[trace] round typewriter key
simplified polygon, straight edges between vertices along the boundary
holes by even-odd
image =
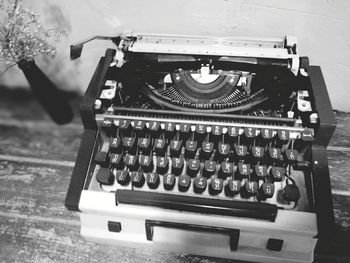
[[[122,154],[119,154],[111,153],[110,158],[110,163],[112,167],[120,169],[123,167],[122,156]]]
[[[269,148],[269,155],[271,162],[276,163],[280,162],[282,157],[281,149],[279,148]]]
[[[234,167],[233,163],[229,162],[222,162],[220,166],[219,173],[219,177],[223,179],[225,179],[233,174],[233,171]]]
[[[157,168],[156,168],[158,173],[163,174],[167,172],[169,167],[169,162],[168,157],[159,157],[158,155],[157,160]]]
[[[222,192],[223,188],[223,180],[215,177],[214,176],[210,179],[209,192],[212,195],[217,195]]]
[[[116,179],[119,184],[123,185],[127,185],[130,181],[130,176],[128,171],[124,170],[117,170],[116,173]],[[115,169],[114,170],[115,172]]]
[[[178,187],[179,191],[184,192],[185,192],[189,189],[191,182],[191,178],[187,175],[180,175],[178,178]]]
[[[242,197],[248,197],[256,195],[258,191],[258,182],[254,181],[247,180],[245,183],[244,188],[244,193],[241,192]],[[244,195],[246,194],[247,196]]]
[[[250,164],[243,163],[239,162],[237,165],[237,174],[239,177],[240,178],[248,178],[248,177],[250,174]]]
[[[139,161],[141,168],[144,172],[149,172],[153,170],[153,156],[145,155],[140,155],[139,157]]]
[[[140,171],[136,172],[137,171],[133,171],[131,172],[130,173],[131,181],[133,186],[138,187],[142,187],[144,185],[145,179],[143,174],[144,173]]]
[[[215,174],[216,168],[216,162],[211,160],[206,160],[204,163],[203,171],[202,175],[207,178],[208,178],[213,175]]]
[[[114,153],[120,153],[121,151],[121,139],[118,137],[112,137],[114,138],[110,138],[109,147],[110,151]]]
[[[219,142],[218,145],[218,151],[216,153],[216,157],[218,160],[222,160],[227,159],[225,158],[230,157],[229,156],[231,149],[231,148],[229,144],[224,144],[226,143]]]
[[[152,189],[156,189],[158,187],[160,179],[159,180],[159,176],[158,173],[148,173],[147,176],[146,181],[147,179],[147,185]]]
[[[236,159],[240,160],[244,160],[248,153],[247,148],[247,146],[245,145],[235,145],[234,147],[234,151],[236,155]]]
[[[170,155],[173,157],[179,157],[181,153],[182,147],[182,141],[180,140],[171,140],[170,143]]]
[[[186,140],[185,149],[185,157],[189,159],[193,159],[195,157],[197,150],[197,145],[198,145],[197,141],[189,140],[187,142]]]
[[[152,136],[154,138],[158,137],[160,133],[160,123],[156,121],[153,121],[149,122],[149,128],[148,126],[149,132]]]
[[[263,159],[264,155],[264,149],[263,147],[259,147],[255,146],[257,147],[252,147],[252,154],[255,160],[258,161],[262,159]]]
[[[273,130],[271,129],[266,128],[262,128],[261,130],[261,134],[260,132],[262,138],[266,140],[268,140],[272,139],[273,135]]]
[[[190,136],[191,132],[191,125],[186,123],[185,125],[185,123],[181,123],[180,126],[180,139],[184,141]]]
[[[273,183],[272,183],[264,182],[259,189],[259,191],[258,196],[259,200],[264,200],[268,198],[272,198],[272,195],[273,197],[275,191],[275,187]]]
[[[239,136],[239,128],[237,127],[229,127],[227,133],[228,136],[232,138],[235,138]]]
[[[239,180],[234,180],[231,178],[230,178],[225,188],[225,194],[228,196],[233,196],[239,193],[241,189],[241,181]]]
[[[184,159],[182,158],[174,158],[176,157],[172,158],[172,169],[171,169],[173,174],[178,176],[179,175],[182,173],[184,165]]]
[[[267,169],[266,165],[261,165],[257,164],[256,166],[255,164],[254,170],[254,174],[259,177],[263,177],[267,176]]]
[[[169,122],[170,123],[165,123],[164,129],[166,138],[169,140],[173,139],[176,132],[176,127],[175,123]]]
[[[135,155],[126,154],[124,161],[125,165],[129,168],[130,171],[136,171],[138,167],[138,157],[139,156]]]
[[[174,188],[175,184],[175,175],[173,174],[167,174],[163,176],[163,185],[166,190],[172,190]]]
[[[199,194],[203,192],[203,190],[204,192],[207,186],[207,178],[203,177],[196,177],[194,180],[194,186],[193,184],[194,190],[194,192]]]
[[[195,128],[195,138],[197,141],[202,142],[205,138],[207,134],[207,126],[202,124],[197,124]]]
[[[142,137],[144,138],[139,138],[138,141],[138,146],[137,144],[139,152],[145,155],[148,155],[150,152],[152,144],[151,146],[151,140],[150,138],[146,138]]]
[[[196,159],[190,159],[189,161],[188,159],[187,168],[187,174],[192,177],[196,176],[199,171],[200,167],[200,161]]]
[[[146,133],[146,123],[144,121],[138,120],[139,121],[135,121],[134,128],[135,132],[138,138],[139,137],[144,137]]]
[[[290,131],[286,130],[278,130],[278,136],[279,140],[284,141],[288,141],[290,138]]]
[[[96,180],[100,183],[104,185],[112,185],[114,181],[114,175],[110,169],[108,168],[101,168],[96,175]]]
[[[275,181],[282,181],[284,177],[285,173],[285,169],[283,167],[279,167],[273,166],[270,171],[270,172],[272,176]]]
[[[202,145],[201,153],[200,154],[202,159],[209,159],[211,156],[213,152],[214,147],[214,143],[210,142],[203,142]]]
[[[126,120],[124,119],[119,121],[119,128],[120,132],[123,137],[128,136],[130,136],[132,131],[132,126],[130,120]]]
[[[299,200],[300,196],[300,191],[297,185],[296,186],[294,182],[292,184],[288,183],[286,185],[284,188],[283,193],[282,195],[284,200],[291,202],[297,202]]]
[[[223,129],[225,127],[218,125],[213,125],[211,128],[210,140],[216,142],[220,141],[221,139],[222,141]]]
[[[127,151],[128,151],[129,154],[131,154],[135,153],[136,147],[136,138],[134,137],[123,137],[122,142],[123,146],[122,144],[124,150]]]
[[[295,150],[290,149],[286,149],[284,153],[285,158],[288,163],[294,164],[298,162],[298,152]]]
[[[245,127],[244,130],[244,134],[246,138],[255,138],[256,136],[256,128],[249,127]]]

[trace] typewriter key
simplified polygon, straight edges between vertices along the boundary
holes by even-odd
[[[180,140],[171,140],[170,143],[170,155],[173,157],[179,157],[181,153],[182,147],[182,141]]]
[[[163,174],[165,174],[168,170],[169,166],[169,162],[168,157],[159,157],[158,155],[157,160],[157,165],[156,169],[158,173]]]
[[[191,133],[191,126],[190,124],[186,124],[182,123],[181,125],[180,123],[180,139],[184,141],[188,139]]]
[[[138,171],[133,171],[131,172],[130,173],[131,181],[133,186],[138,187],[142,187],[144,185],[145,179],[143,173],[144,172]]]
[[[144,137],[146,133],[146,123],[144,121],[138,120],[139,121],[135,121],[134,130],[136,134],[136,136],[140,138],[140,137]]]
[[[233,174],[233,170],[234,166],[233,163],[229,162],[222,162],[220,166],[219,173],[219,177],[223,179],[225,179]]]
[[[96,154],[94,159],[95,163],[101,166],[102,167],[108,167],[109,164],[108,153],[104,151],[99,151],[101,152],[97,152],[97,154]]]
[[[174,188],[175,184],[175,178],[174,174],[167,174],[163,176],[163,185],[166,190],[172,190]]]
[[[268,166],[264,165],[257,164],[256,166],[255,164],[254,170],[254,174],[258,177],[262,178],[266,176],[267,176],[267,167]]]
[[[295,150],[290,149],[286,149],[284,153],[285,158],[288,163],[292,164],[296,164],[298,161],[298,152]]]
[[[192,177],[196,176],[199,171],[200,167],[200,161],[196,159],[190,159],[187,164],[187,174]]]
[[[186,140],[185,151],[185,157],[189,159],[193,159],[195,157],[197,150],[197,141],[189,140],[187,142]]]
[[[124,162],[127,167],[128,167],[130,171],[136,171],[138,167],[138,157],[137,155],[133,155],[127,154],[125,157]]]
[[[139,152],[145,155],[148,155],[150,153],[151,149],[151,139],[149,138],[145,138],[143,137],[138,139],[138,148]]]
[[[218,178],[214,176],[210,179],[209,189],[209,193],[212,195],[217,195],[222,192],[223,188],[223,180]]]
[[[123,168],[122,155],[123,154],[111,153],[110,158],[110,163],[112,167],[119,169]]]
[[[193,184],[194,192],[199,194],[203,193],[203,190],[204,192],[207,186],[207,178],[203,177],[196,177],[194,180],[194,186]]]
[[[239,162],[237,165],[237,174],[239,177],[240,178],[248,178],[248,177],[250,174],[250,164]]]
[[[183,170],[184,164],[184,159],[182,158],[174,158],[176,157],[172,158],[172,173],[177,176],[181,174]]]
[[[185,192],[189,189],[191,182],[191,178],[187,175],[180,175],[178,178],[178,187],[179,191],[184,192]]]
[[[297,202],[300,198],[300,191],[298,187],[295,183],[295,181],[290,178],[287,178],[285,187],[284,187],[282,195],[284,200],[291,202]]]
[[[120,153],[121,151],[121,141],[120,137],[112,137],[111,139],[110,137],[109,146],[109,150],[114,153]]]
[[[207,160],[204,162],[203,173],[202,175],[207,178],[208,178],[215,174],[216,168],[216,163],[215,161]]]
[[[284,177],[285,173],[285,169],[283,167],[279,167],[273,166],[270,171],[272,178],[276,181],[282,181]]]
[[[249,180],[247,180],[244,185],[244,189],[243,193],[241,190],[241,196],[244,197],[248,197],[256,195],[258,191],[258,182]]]
[[[123,145],[123,149],[127,151],[128,153],[132,154],[136,152],[136,137],[123,137],[122,141]]]
[[[159,176],[158,173],[148,173],[147,176],[146,181],[147,179],[147,185],[152,189],[156,189],[158,187],[160,179],[159,180]]]
[[[116,173],[116,179],[118,183],[122,185],[126,185],[129,184],[130,180],[130,176],[128,171],[124,170],[117,170]]]
[[[241,188],[241,181],[239,180],[235,180],[231,178],[229,178],[225,188],[225,194],[228,196],[232,196],[236,195],[240,192]]]
[[[258,199],[260,200],[264,200],[268,198],[272,198],[273,194],[274,196],[275,187],[273,183],[265,182],[260,186],[258,194]]]
[[[223,160],[229,157],[230,152],[231,148],[229,144],[224,144],[226,143],[219,142],[218,145],[218,151],[216,153],[216,159],[219,160]]]
[[[108,168],[101,168],[96,175],[96,180],[100,183],[104,185],[112,185],[114,181],[114,176],[110,169]]]
[[[140,155],[139,157],[139,161],[141,168],[144,172],[148,172],[152,171],[153,167],[153,157],[148,155]]]

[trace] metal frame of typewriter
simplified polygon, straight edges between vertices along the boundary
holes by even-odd
[[[99,134],[99,127],[95,119],[94,106],[95,100],[106,80],[106,72],[111,65],[115,65],[116,50],[108,49],[105,56],[101,58],[81,104],[80,111],[84,127],[84,133],[66,198],[65,204],[71,211],[80,211],[81,227],[81,234],[88,240],[128,246],[158,248],[162,250],[184,253],[252,261],[265,262],[312,262],[314,250],[316,243],[326,239],[331,235],[334,218],[326,148],[335,128],[335,122],[329,98],[320,67],[305,65],[305,69],[308,73],[314,97],[314,103],[319,117],[319,128],[311,148],[311,166],[309,171],[312,175],[313,193],[313,213],[286,211],[279,211],[274,222],[240,217],[235,217],[171,210],[146,206],[139,206],[124,204],[116,205],[115,194],[101,191],[92,191],[89,187],[93,176],[92,161],[97,150],[96,144]],[[261,43],[282,43],[275,40],[271,40],[262,42],[252,39],[247,42],[253,46],[248,49],[239,50],[238,56],[245,62],[251,57],[262,59],[269,58],[282,58],[286,54],[292,73],[299,70],[299,58],[296,54],[290,55],[266,48],[271,51],[270,56],[261,56],[255,47]],[[130,47],[130,51],[141,49],[145,49],[149,52],[159,52],[162,46],[164,52],[170,52],[171,41],[167,37],[168,44],[164,46],[154,44],[141,47],[135,44]],[[266,243],[269,239],[273,242],[280,240],[284,241],[282,250],[266,249]],[[226,49],[214,49],[210,52],[222,52],[228,56]],[[236,39],[236,44],[241,45],[244,40]],[[208,38],[203,40],[207,44],[213,40]],[[201,52],[189,48],[190,52]],[[78,51],[80,57],[82,44]],[[115,41],[121,39],[111,38]]]

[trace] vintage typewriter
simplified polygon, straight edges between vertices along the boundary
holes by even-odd
[[[117,48],[107,50],[99,63],[81,104],[81,117],[85,128],[66,199],[68,210],[80,211],[81,233],[87,240],[128,246],[157,248],[162,250],[216,257],[261,262],[312,262],[317,239],[325,239],[332,232],[333,212],[326,147],[335,129],[335,121],[320,66],[309,66],[308,58],[298,56],[296,38],[266,39],[215,38],[207,37],[135,34],[122,34],[115,37],[93,37],[112,40]],[[81,55],[83,44],[90,40],[71,46],[71,57],[75,59]]]

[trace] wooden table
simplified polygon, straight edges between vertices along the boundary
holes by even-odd
[[[64,205],[64,201],[75,159],[83,130],[78,112],[72,124],[64,126],[58,126],[51,122],[34,100],[28,99],[29,95],[22,92],[5,92],[0,90],[0,243],[0,262],[180,262],[232,262],[234,261],[146,250],[126,248],[117,246],[105,245],[86,242],[79,234],[80,228],[78,214],[67,210]],[[328,148],[336,225],[336,229],[331,245],[326,249],[318,250],[316,254],[316,262],[350,262],[350,166],[349,162],[350,150],[350,114],[335,113],[338,123],[336,132]],[[78,99],[72,102],[76,107]]]

